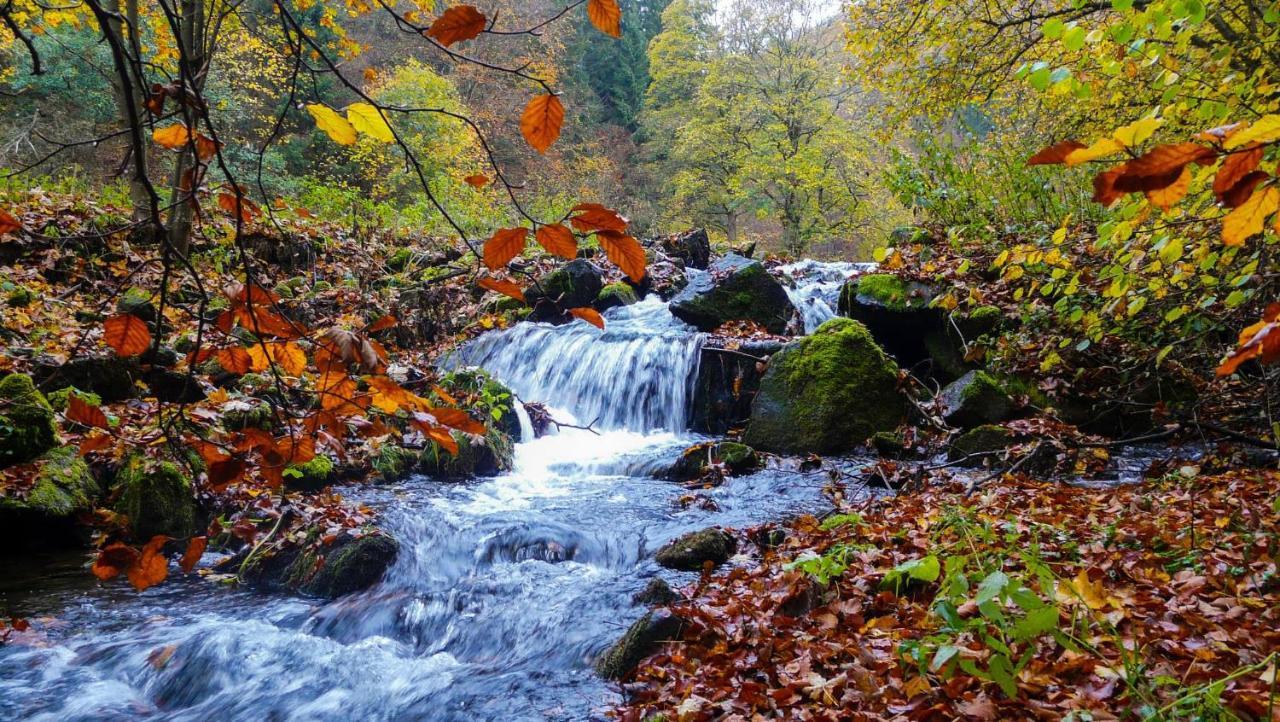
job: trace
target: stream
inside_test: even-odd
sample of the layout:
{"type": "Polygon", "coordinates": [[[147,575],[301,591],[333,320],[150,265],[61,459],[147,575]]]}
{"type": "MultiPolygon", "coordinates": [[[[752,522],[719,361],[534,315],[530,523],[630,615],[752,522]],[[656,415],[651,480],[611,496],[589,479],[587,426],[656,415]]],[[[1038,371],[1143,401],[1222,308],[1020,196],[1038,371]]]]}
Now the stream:
{"type": "MultiPolygon", "coordinates": [[[[402,543],[397,562],[374,588],[330,602],[221,587],[194,576],[172,575],[169,581],[138,594],[122,582],[98,584],[85,568],[85,556],[38,558],[0,581],[0,608],[39,621],[48,638],[42,646],[0,646],[0,718],[59,720],[575,720],[598,719],[617,698],[615,690],[593,674],[590,663],[645,611],[631,597],[659,574],[678,587],[697,576],[660,570],[650,557],[657,547],[683,533],[715,524],[738,527],[826,509],[825,475],[768,469],[703,492],[714,504],[679,505],[684,488],[653,477],[699,437],[686,431],[689,406],[702,338],[654,298],[608,311],[606,332],[579,321],[559,327],[525,323],[485,335],[460,351],[452,363],[480,365],[510,385],[523,401],[546,402],[557,420],[583,426],[517,444],[514,471],[496,478],[449,484],[417,476],[397,485],[343,487],[338,492],[380,510],[379,524],[402,543]]],[[[809,330],[832,315],[841,278],[854,270],[849,264],[814,264],[789,271],[797,285],[790,291],[809,330]]]]}

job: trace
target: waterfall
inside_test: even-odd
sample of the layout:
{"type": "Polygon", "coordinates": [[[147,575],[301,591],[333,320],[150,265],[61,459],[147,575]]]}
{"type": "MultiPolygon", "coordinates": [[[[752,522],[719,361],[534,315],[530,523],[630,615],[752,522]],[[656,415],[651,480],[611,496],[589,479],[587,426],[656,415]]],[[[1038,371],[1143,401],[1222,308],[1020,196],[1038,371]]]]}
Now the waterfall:
{"type": "Polygon", "coordinates": [[[602,331],[580,320],[562,327],[524,322],[505,330],[486,334],[469,343],[444,362],[446,367],[479,366],[510,386],[522,402],[540,402],[553,409],[556,420],[606,430],[683,432],[687,425],[702,336],[670,314],[665,303],[654,296],[642,302],[606,311],[606,329],[602,331]]]}
{"type": "Polygon", "coordinates": [[[875,263],[821,262],[806,259],[779,267],[779,271],[786,277],[792,280],[794,285],[786,287],[788,295],[801,316],[805,333],[810,334],[826,321],[836,316],[839,297],[843,285],[852,276],[870,271],[876,267],[875,263]]]}

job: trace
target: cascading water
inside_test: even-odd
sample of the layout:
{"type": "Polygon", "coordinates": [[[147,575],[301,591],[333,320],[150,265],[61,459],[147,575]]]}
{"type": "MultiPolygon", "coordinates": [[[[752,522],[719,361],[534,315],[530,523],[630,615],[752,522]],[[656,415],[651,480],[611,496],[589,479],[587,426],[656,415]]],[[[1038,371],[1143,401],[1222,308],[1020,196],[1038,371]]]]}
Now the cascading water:
{"type": "Polygon", "coordinates": [[[804,333],[810,334],[826,321],[836,316],[841,289],[846,281],[856,274],[873,270],[877,265],[873,263],[821,262],[807,259],[778,267],[779,272],[794,282],[786,287],[788,295],[801,316],[804,333]]]}
{"type": "Polygon", "coordinates": [[[54,570],[42,561],[40,577],[0,578],[0,604],[10,613],[38,620],[42,644],[0,646],[0,717],[71,720],[127,719],[220,720],[581,720],[598,718],[616,696],[593,672],[590,662],[644,612],[630,598],[659,572],[676,586],[695,577],[659,570],[650,557],[656,548],[677,535],[714,524],[743,526],[825,508],[824,475],[767,470],[706,491],[707,503],[682,507],[676,500],[686,491],[652,476],[696,438],[685,432],[690,382],[696,370],[700,336],[669,316],[664,304],[653,300],[607,312],[607,332],[579,322],[559,327],[528,324],[484,336],[461,352],[454,363],[483,364],[527,401],[546,403],[560,419],[594,424],[599,433],[575,429],[518,444],[512,474],[453,485],[419,477],[390,487],[356,486],[341,492],[380,511],[379,523],[402,543],[399,559],[377,586],[329,603],[222,588],[192,577],[178,577],[138,595],[122,584],[97,584],[77,559],[54,570]]]}

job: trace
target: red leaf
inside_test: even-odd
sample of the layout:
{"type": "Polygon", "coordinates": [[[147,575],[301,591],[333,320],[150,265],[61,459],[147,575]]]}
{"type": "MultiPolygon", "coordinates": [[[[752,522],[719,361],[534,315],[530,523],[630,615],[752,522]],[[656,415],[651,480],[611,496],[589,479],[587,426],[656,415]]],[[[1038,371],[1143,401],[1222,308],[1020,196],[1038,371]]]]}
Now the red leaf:
{"type": "Polygon", "coordinates": [[[70,393],[68,397],[68,404],[64,415],[68,420],[88,426],[106,430],[110,428],[108,420],[104,412],[97,406],[91,405],[74,393],[70,393]]]}
{"type": "Polygon", "coordinates": [[[1261,146],[1241,152],[1228,154],[1225,158],[1213,182],[1213,192],[1220,202],[1245,178],[1256,170],[1263,157],[1264,150],[1261,146]]]}
{"type": "Polygon", "coordinates": [[[22,229],[22,224],[12,215],[0,209],[0,235],[4,235],[9,233],[13,233],[22,229]]]}
{"type": "Polygon", "coordinates": [[[602,32],[612,37],[621,38],[621,12],[616,0],[588,0],[587,11],[589,19],[593,26],[602,32]]]}
{"type": "Polygon", "coordinates": [[[1044,165],[1061,164],[1071,152],[1088,147],[1083,144],[1074,140],[1067,140],[1045,148],[1029,158],[1027,162],[1028,165],[1044,165]]]}
{"type": "Polygon", "coordinates": [[[509,280],[487,277],[477,279],[477,285],[488,290],[502,294],[519,301],[524,302],[525,296],[523,291],[520,286],[509,280]]]}
{"type": "Polygon", "coordinates": [[[106,581],[113,578],[132,566],[140,556],[137,550],[120,542],[114,542],[100,551],[92,566],[92,572],[99,580],[106,581]]]}
{"type": "Polygon", "coordinates": [[[477,190],[481,189],[489,183],[489,179],[483,174],[474,174],[468,176],[464,179],[466,183],[470,185],[477,190]]]}
{"type": "Polygon", "coordinates": [[[108,345],[112,347],[120,357],[131,357],[141,354],[147,350],[151,342],[151,335],[145,321],[133,314],[120,314],[107,319],[104,323],[105,334],[104,339],[108,345]]]}
{"type": "Polygon", "coordinates": [[[483,259],[486,266],[491,270],[496,270],[505,266],[510,260],[523,251],[528,238],[528,229],[523,227],[500,229],[485,243],[483,250],[483,259]]]}
{"type": "Polygon", "coordinates": [[[383,316],[375,321],[366,328],[366,332],[371,333],[395,327],[398,322],[397,318],[393,315],[388,314],[383,316]]]}
{"type": "Polygon", "coordinates": [[[1261,170],[1256,170],[1249,173],[1239,180],[1234,186],[1224,193],[1221,202],[1224,207],[1234,209],[1244,204],[1252,195],[1258,185],[1270,178],[1270,174],[1261,170]]]}
{"type": "Polygon", "coordinates": [[[486,22],[486,17],[474,7],[469,5],[460,5],[449,8],[436,19],[428,29],[425,34],[447,47],[455,43],[475,38],[485,30],[486,22]]]}

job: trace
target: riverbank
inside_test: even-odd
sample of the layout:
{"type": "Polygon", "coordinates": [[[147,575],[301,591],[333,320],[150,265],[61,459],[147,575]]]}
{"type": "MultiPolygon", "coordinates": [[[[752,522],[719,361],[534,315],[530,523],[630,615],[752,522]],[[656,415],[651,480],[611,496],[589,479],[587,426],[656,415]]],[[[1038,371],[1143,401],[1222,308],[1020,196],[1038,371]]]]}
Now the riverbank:
{"type": "Polygon", "coordinates": [[[679,636],[642,664],[627,689],[631,702],[617,712],[622,720],[708,720],[729,717],[821,720],[1180,719],[1269,719],[1277,706],[1276,665],[1280,631],[1280,510],[1274,500],[1280,472],[1251,469],[1209,475],[1188,460],[1141,484],[1090,489],[1035,481],[1023,475],[993,482],[969,494],[961,481],[845,507],[826,519],[803,518],[785,528],[786,540],[776,548],[754,548],[751,562],[700,579],[686,590],[690,597],[670,607],[685,622],[679,636]]]}

